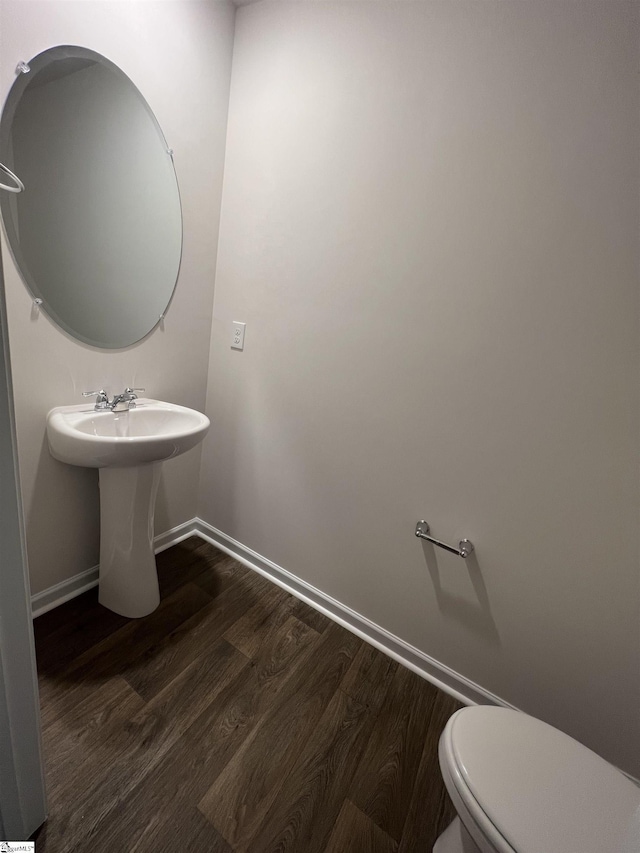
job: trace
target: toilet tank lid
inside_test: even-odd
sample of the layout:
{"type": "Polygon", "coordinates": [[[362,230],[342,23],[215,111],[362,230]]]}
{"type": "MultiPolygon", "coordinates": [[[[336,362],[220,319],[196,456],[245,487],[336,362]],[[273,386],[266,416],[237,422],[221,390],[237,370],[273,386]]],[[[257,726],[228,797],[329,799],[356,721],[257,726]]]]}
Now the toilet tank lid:
{"type": "Polygon", "coordinates": [[[460,709],[450,720],[445,733],[447,753],[458,771],[456,784],[467,787],[465,800],[469,801],[469,794],[502,837],[519,853],[638,853],[640,849],[640,789],[619,771],[591,750],[549,725],[518,711],[495,707],[478,706],[460,709]]]}

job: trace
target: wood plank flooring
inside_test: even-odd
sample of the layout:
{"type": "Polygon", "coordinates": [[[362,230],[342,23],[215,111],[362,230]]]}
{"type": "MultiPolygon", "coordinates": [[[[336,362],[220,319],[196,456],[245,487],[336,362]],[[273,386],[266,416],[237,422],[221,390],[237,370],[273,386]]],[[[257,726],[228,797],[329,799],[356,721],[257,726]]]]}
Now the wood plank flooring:
{"type": "Polygon", "coordinates": [[[438,737],[459,703],[342,628],[205,542],[193,537],[157,556],[162,598],[160,608],[142,620],[127,620],[99,606],[94,589],[35,620],[49,812],[49,819],[35,837],[38,853],[107,853],[115,850],[148,853],[164,850],[269,853],[429,853],[438,835],[455,816],[440,777],[437,756],[438,737]]]}

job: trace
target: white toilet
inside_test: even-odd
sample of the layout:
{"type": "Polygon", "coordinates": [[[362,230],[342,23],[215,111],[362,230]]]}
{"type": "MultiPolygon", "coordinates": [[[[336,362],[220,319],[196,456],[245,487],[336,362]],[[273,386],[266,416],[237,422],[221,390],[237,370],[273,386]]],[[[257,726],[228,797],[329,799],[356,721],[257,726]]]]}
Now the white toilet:
{"type": "Polygon", "coordinates": [[[436,842],[432,853],[640,853],[640,788],[602,758],[564,733],[524,713],[497,707],[475,706],[461,709],[450,718],[440,740],[439,759],[444,781],[458,816],[436,842]]]}

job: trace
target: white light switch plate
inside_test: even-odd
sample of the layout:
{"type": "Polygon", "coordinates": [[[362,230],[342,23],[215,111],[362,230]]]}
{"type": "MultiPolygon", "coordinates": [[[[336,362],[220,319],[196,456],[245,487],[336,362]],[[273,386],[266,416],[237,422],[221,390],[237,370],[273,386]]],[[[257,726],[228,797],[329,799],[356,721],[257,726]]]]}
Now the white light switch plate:
{"type": "Polygon", "coordinates": [[[233,321],[232,328],[231,347],[242,351],[244,347],[244,342],[246,323],[233,321]]]}

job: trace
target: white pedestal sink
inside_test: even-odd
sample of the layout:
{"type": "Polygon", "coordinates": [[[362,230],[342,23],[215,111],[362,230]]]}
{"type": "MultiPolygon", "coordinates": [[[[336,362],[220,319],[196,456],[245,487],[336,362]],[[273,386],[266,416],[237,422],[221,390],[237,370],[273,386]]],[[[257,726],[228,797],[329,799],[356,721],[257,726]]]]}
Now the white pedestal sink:
{"type": "Polygon", "coordinates": [[[60,461],[79,466],[99,468],[101,512],[99,603],[122,615],[135,618],[147,615],[157,607],[160,601],[153,543],[154,511],[162,461],[181,454],[198,444],[207,433],[210,423],[206,416],[189,408],[150,399],[139,399],[133,409],[118,412],[94,410],[82,405],[55,408],[47,415],[47,432],[51,454],[60,461]]]}

